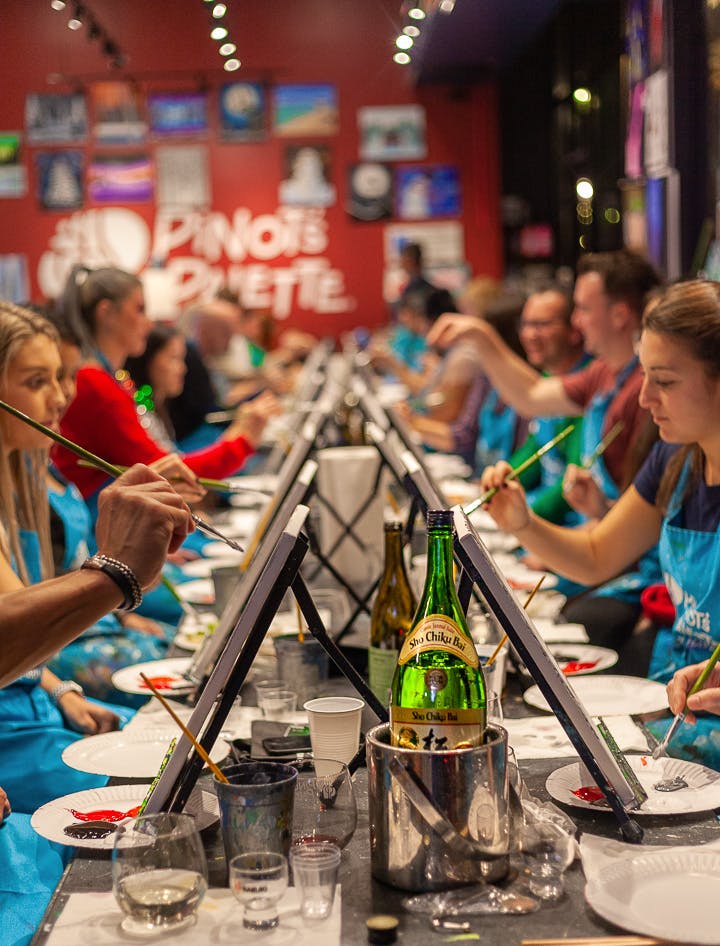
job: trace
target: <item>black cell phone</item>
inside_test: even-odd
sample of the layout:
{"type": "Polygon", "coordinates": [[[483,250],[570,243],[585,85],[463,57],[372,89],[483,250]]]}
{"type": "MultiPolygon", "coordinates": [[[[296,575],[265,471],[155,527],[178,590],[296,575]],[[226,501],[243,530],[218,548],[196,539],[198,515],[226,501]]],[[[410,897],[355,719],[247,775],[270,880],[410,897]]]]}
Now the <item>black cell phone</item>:
{"type": "Polygon", "coordinates": [[[262,740],[262,745],[265,751],[270,755],[289,755],[310,750],[311,746],[309,735],[291,735],[287,736],[269,737],[262,740]]]}

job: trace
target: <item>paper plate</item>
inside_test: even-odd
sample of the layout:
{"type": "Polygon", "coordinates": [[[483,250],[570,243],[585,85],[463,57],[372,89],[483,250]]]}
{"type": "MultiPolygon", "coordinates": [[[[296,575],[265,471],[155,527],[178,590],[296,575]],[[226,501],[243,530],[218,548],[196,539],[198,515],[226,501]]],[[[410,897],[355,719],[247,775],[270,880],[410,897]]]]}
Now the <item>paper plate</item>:
{"type": "MultiPolygon", "coordinates": [[[[124,730],[83,738],[67,746],[62,754],[62,759],[68,766],[88,773],[125,778],[151,778],[156,775],[172,739],[180,733],[168,716],[169,726],[165,728],[124,730]]],[[[225,758],[231,747],[223,740],[217,740],[209,754],[213,762],[218,762],[225,758]]]]}
{"type": "MultiPolygon", "coordinates": [[[[231,549],[225,542],[219,541],[212,541],[202,545],[202,555],[207,558],[213,559],[222,558],[229,558],[234,557],[234,561],[242,561],[244,554],[231,549]]],[[[214,563],[214,567],[218,563],[214,563]]],[[[186,566],[182,566],[184,570],[186,566]]]]}
{"type": "Polygon", "coordinates": [[[180,583],[176,586],[178,594],[182,600],[186,601],[192,604],[202,604],[213,605],[215,598],[214,586],[211,578],[200,578],[189,581],[180,583]]]}
{"type": "Polygon", "coordinates": [[[225,551],[231,553],[221,556],[216,556],[198,559],[184,564],[181,568],[183,575],[189,578],[211,578],[211,573],[213,569],[229,566],[239,566],[244,556],[240,553],[234,553],[223,543],[218,543],[225,551]]]}
{"type": "Polygon", "coordinates": [[[618,660],[618,653],[611,649],[588,644],[553,643],[548,647],[566,676],[581,676],[601,672],[615,665],[618,660]]]}
{"type": "Polygon", "coordinates": [[[191,664],[192,657],[178,657],[146,662],[128,666],[117,671],[112,676],[113,685],[118,689],[128,693],[151,696],[150,691],[140,678],[140,673],[144,673],[164,696],[193,690],[193,684],[183,676],[191,664]],[[154,678],[164,678],[162,684],[154,678]]]}
{"type": "Polygon", "coordinates": [[[551,619],[539,617],[532,617],[533,625],[545,643],[550,644],[570,644],[575,645],[586,644],[589,639],[585,626],[578,623],[557,623],[551,619]]]}
{"type": "MultiPolygon", "coordinates": [[[[661,816],[704,812],[720,806],[720,773],[698,764],[671,758],[652,759],[651,755],[627,755],[628,762],[648,794],[648,798],[641,807],[632,811],[632,816],[661,816]],[[680,775],[687,783],[689,787],[673,792],[658,792],[653,786],[662,779],[672,778],[680,775]]],[[[551,773],[546,782],[547,791],[556,800],[573,807],[610,811],[609,806],[603,803],[592,804],[572,793],[586,786],[594,786],[594,781],[583,764],[576,762],[558,769],[551,773]]]]}
{"type": "Polygon", "coordinates": [[[232,488],[242,493],[246,492],[251,493],[256,490],[259,499],[263,497],[267,499],[268,495],[273,493],[277,487],[279,476],[276,474],[261,474],[257,475],[244,475],[226,478],[226,481],[230,484],[232,488]]]}
{"type": "Polygon", "coordinates": [[[555,587],[558,583],[558,576],[553,573],[531,569],[516,561],[512,566],[500,566],[500,571],[511,588],[517,591],[532,591],[544,575],[544,580],[540,591],[546,591],[555,587]]]}
{"type": "MultiPolygon", "coordinates": [[[[668,706],[666,688],[662,684],[639,677],[605,674],[600,676],[592,675],[574,678],[570,685],[588,714],[592,716],[619,715],[640,715],[665,710],[668,706]]],[[[549,712],[549,706],[538,686],[536,685],[527,689],[523,695],[526,704],[549,712]]]]}
{"type": "MultiPolygon", "coordinates": [[[[68,846],[112,850],[115,836],[114,832],[102,839],[83,839],[71,838],[64,834],[64,828],[79,821],[69,809],[85,812],[106,810],[127,811],[139,805],[144,799],[150,784],[144,784],[109,786],[70,794],[54,800],[37,809],[32,816],[31,825],[37,833],[49,840],[68,846]]],[[[219,819],[219,806],[215,794],[195,788],[184,810],[195,818],[197,828],[201,830],[208,827],[219,819]]]]}
{"type": "Polygon", "coordinates": [[[717,944],[719,940],[716,911],[713,907],[720,899],[720,854],[704,851],[666,851],[642,855],[617,863],[606,865],[585,888],[585,897],[590,906],[605,919],[635,933],[680,943],[717,944]]]}
{"type": "Polygon", "coordinates": [[[217,626],[218,618],[213,612],[199,612],[199,622],[190,615],[183,617],[172,643],[187,650],[196,651],[204,640],[209,630],[213,630],[217,626]]]}

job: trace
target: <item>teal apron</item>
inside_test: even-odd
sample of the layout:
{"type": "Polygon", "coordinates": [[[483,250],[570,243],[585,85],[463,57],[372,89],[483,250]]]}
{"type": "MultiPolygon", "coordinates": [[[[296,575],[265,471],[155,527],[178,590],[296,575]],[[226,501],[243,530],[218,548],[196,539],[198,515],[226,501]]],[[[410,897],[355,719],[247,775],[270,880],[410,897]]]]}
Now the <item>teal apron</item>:
{"type": "MultiPolygon", "coordinates": [[[[654,645],[649,672],[651,679],[666,683],[678,669],[708,659],[720,639],[720,535],[716,532],[700,532],[686,529],[679,525],[683,492],[690,471],[687,463],[671,498],[667,515],[663,523],[659,546],[664,579],[676,610],[675,620],[672,629],[659,629],[654,645]]],[[[671,755],[720,769],[720,719],[712,714],[699,716],[696,725],[682,724],[671,741],[668,751],[671,755]]],[[[661,720],[650,724],[648,728],[661,739],[671,720],[661,720]]]]}
{"type": "Polygon", "coordinates": [[[55,468],[51,467],[51,475],[66,488],[61,492],[48,488],[48,497],[50,505],[62,523],[65,542],[62,567],[65,572],[79,568],[89,554],[87,538],[91,531],[92,524],[89,511],[77,487],[66,480],[55,468]]]}
{"type": "Polygon", "coordinates": [[[511,406],[501,404],[497,391],[491,387],[482,404],[478,417],[478,435],[475,451],[475,471],[479,473],[487,466],[492,465],[510,456],[515,448],[518,414],[511,406]]]}

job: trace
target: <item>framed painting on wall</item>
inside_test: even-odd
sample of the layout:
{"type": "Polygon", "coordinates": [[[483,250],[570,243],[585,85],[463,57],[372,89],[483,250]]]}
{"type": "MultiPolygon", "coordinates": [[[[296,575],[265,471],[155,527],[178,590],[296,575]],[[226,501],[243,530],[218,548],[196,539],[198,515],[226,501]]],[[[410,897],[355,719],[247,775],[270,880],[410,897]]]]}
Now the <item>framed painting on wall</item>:
{"type": "Polygon", "coordinates": [[[337,134],[339,126],[337,92],[334,85],[326,84],[290,84],[277,86],[274,90],[273,101],[273,132],[280,137],[321,136],[337,134]]]}
{"type": "Polygon", "coordinates": [[[222,139],[230,141],[253,141],[262,140],[266,135],[266,99],[264,87],[258,83],[246,82],[234,82],[223,85],[219,93],[219,107],[220,135],[222,139]]]}

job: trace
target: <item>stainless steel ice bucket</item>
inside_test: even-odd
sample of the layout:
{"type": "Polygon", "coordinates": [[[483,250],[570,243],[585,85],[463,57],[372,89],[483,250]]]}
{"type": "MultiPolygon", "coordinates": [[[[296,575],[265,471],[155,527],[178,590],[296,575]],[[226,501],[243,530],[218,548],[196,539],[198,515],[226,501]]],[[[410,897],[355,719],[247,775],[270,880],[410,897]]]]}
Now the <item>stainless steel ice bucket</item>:
{"type": "Polygon", "coordinates": [[[383,723],[369,731],[366,738],[372,873],[375,878],[398,888],[411,891],[429,891],[488,880],[499,880],[508,872],[509,852],[516,846],[507,763],[507,731],[498,726],[487,727],[485,744],[480,747],[442,752],[408,750],[390,746],[389,726],[383,723]]]}

